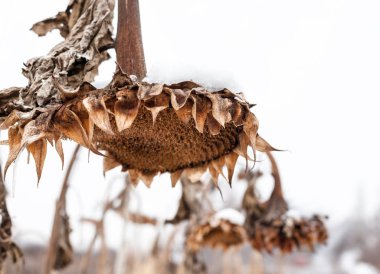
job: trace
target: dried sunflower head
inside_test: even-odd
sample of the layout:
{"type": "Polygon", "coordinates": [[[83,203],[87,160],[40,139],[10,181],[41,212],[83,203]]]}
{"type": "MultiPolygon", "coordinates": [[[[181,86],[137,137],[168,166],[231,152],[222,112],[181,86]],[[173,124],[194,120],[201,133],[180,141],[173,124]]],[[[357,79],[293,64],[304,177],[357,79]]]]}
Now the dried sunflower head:
{"type": "Polygon", "coordinates": [[[249,237],[252,247],[260,251],[266,251],[271,254],[275,249],[279,249],[283,253],[291,253],[297,249],[301,249],[305,247],[314,252],[314,247],[319,244],[325,244],[328,238],[327,230],[324,223],[325,217],[315,215],[310,218],[296,218],[289,216],[282,216],[270,221],[258,221],[249,231],[249,237]]]}
{"type": "Polygon", "coordinates": [[[231,247],[239,246],[243,244],[246,238],[245,230],[242,226],[233,223],[227,220],[221,219],[217,220],[215,219],[211,219],[203,224],[193,227],[190,232],[187,238],[186,243],[187,248],[192,251],[197,251],[201,249],[206,247],[215,248],[221,248],[225,250],[231,247]]]}
{"type": "Polygon", "coordinates": [[[59,154],[63,158],[61,139],[71,139],[95,152],[105,151],[104,166],[105,171],[118,166],[129,173],[133,183],[141,179],[149,186],[154,176],[164,172],[171,172],[174,185],[182,174],[195,179],[208,169],[215,178],[221,173],[223,166],[227,165],[229,181],[231,181],[235,165],[239,154],[248,160],[247,149],[249,145],[255,150],[266,151],[274,149],[257,134],[258,122],[253,113],[249,111],[250,106],[242,97],[226,89],[214,92],[209,91],[193,82],[184,82],[172,85],[150,84],[143,82],[135,82],[119,70],[115,75],[113,80],[105,89],[96,89],[86,82],[74,91],[67,91],[55,83],[60,95],[61,103],[25,112],[14,110],[1,125],[2,129],[9,129],[8,137],[10,150],[6,168],[12,163],[23,148],[27,148],[34,157],[37,167],[38,176],[40,177],[46,153],[47,142],[54,143],[59,154]]]}

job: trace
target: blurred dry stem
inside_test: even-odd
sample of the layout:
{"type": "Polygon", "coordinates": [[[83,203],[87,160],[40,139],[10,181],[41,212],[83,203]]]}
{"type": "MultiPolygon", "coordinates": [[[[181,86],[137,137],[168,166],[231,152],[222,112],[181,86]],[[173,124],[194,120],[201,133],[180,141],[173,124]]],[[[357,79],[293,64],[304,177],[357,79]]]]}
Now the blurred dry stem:
{"type": "Polygon", "coordinates": [[[51,235],[48,248],[46,263],[44,273],[47,274],[51,274],[53,270],[56,270],[64,268],[73,261],[73,252],[69,237],[70,231],[71,231],[66,210],[66,195],[69,188],[69,181],[80,147],[81,146],[77,145],[74,151],[67,170],[64,178],[61,190],[60,195],[56,203],[56,205],[51,235]]]}

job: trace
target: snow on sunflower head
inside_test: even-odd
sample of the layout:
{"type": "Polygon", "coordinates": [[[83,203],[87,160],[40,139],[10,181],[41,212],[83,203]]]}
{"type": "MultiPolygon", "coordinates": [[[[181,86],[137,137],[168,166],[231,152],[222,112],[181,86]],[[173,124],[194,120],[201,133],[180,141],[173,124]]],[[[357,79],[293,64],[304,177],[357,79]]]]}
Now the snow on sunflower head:
{"type": "MultiPolygon", "coordinates": [[[[13,88],[0,91],[0,116],[3,121],[0,128],[8,130],[9,155],[5,169],[15,160],[20,152],[26,148],[34,157],[39,179],[43,168],[48,143],[53,144],[63,161],[62,139],[70,139],[94,152],[104,156],[104,172],[121,165],[123,171],[128,171],[133,182],[141,180],[149,187],[156,174],[170,172],[173,186],[182,175],[195,179],[209,169],[215,181],[226,165],[230,184],[238,156],[249,160],[247,148],[252,146],[253,152],[274,150],[265,140],[258,135],[258,120],[250,110],[252,106],[242,96],[227,89],[212,92],[191,81],[168,85],[138,81],[118,69],[110,83],[105,88],[97,89],[89,83],[94,77],[101,62],[109,58],[106,50],[111,47],[113,42],[111,37],[113,9],[113,1],[95,0],[84,10],[75,25],[66,27],[71,30],[65,33],[65,41],[53,48],[48,55],[28,61],[23,73],[29,80],[29,85],[25,88],[13,88]]],[[[66,14],[69,23],[71,14],[66,14]]]]}

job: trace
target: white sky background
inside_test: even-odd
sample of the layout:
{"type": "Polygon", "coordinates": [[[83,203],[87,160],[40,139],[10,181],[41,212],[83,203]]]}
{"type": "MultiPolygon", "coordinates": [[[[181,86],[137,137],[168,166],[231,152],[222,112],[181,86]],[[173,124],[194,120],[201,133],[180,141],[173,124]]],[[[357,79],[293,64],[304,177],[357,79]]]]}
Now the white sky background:
{"type": "MultiPolygon", "coordinates": [[[[380,182],[379,170],[380,132],[377,120],[380,116],[379,100],[380,82],[380,0],[262,0],[140,0],[144,45],[150,80],[170,82],[192,79],[208,86],[229,88],[235,91],[243,91],[248,99],[257,105],[253,110],[260,121],[260,132],[273,146],[290,151],[275,153],[278,159],[286,196],[292,208],[305,213],[317,212],[330,215],[333,224],[357,213],[359,195],[363,197],[361,208],[368,217],[379,208],[380,182]]],[[[33,57],[45,54],[62,39],[56,31],[41,39],[29,30],[33,23],[66,9],[67,1],[27,0],[8,0],[0,4],[0,89],[12,86],[24,86],[27,82],[21,74],[22,63],[33,57]]],[[[13,196],[9,200],[12,215],[20,238],[38,242],[48,237],[55,200],[58,194],[63,174],[60,170],[59,159],[50,148],[45,169],[38,189],[33,165],[26,165],[26,152],[20,159],[16,169],[15,184],[12,184],[12,169],[7,176],[7,186],[13,196]]],[[[69,193],[69,211],[74,223],[73,238],[77,244],[91,236],[88,230],[80,230],[77,223],[81,216],[97,216],[100,203],[112,178],[120,177],[116,171],[109,174],[105,182],[102,175],[101,159],[92,154],[89,164],[84,149],[72,180],[72,188],[69,193]]],[[[167,175],[154,182],[151,191],[139,185],[140,209],[151,215],[170,216],[174,213],[180,189],[170,189],[167,175]]],[[[114,61],[108,61],[102,68],[97,81],[104,84],[110,79],[114,69],[114,61]]],[[[119,240],[120,222],[111,216],[110,242],[116,244],[119,240]]],[[[261,185],[267,194],[270,189],[270,180],[266,179],[261,185]]],[[[74,145],[66,142],[67,160],[74,145]]],[[[2,162],[8,151],[2,147],[2,162]]],[[[228,195],[229,189],[224,187],[223,194],[228,195]]]]}

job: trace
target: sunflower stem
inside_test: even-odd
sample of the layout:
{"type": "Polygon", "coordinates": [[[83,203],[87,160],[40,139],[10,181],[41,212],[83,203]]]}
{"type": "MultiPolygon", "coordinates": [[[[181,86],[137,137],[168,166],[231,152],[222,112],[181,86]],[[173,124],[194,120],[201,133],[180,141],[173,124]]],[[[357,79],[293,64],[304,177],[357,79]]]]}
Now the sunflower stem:
{"type": "Polygon", "coordinates": [[[118,23],[116,41],[116,48],[117,62],[124,72],[130,75],[135,75],[140,79],[144,78],[147,72],[146,69],[142,38],[139,7],[139,0],[118,0],[118,23]]]}

